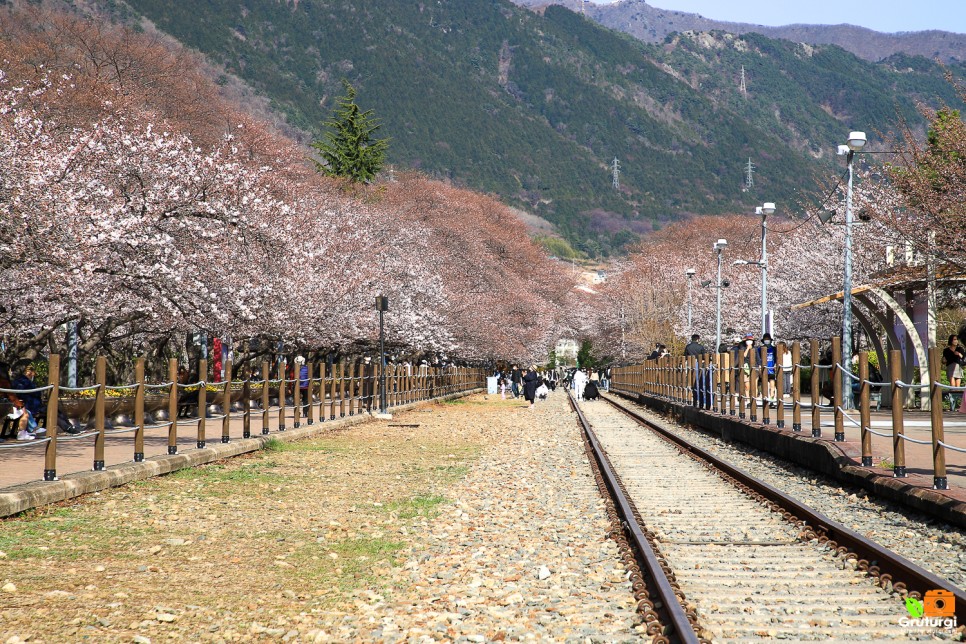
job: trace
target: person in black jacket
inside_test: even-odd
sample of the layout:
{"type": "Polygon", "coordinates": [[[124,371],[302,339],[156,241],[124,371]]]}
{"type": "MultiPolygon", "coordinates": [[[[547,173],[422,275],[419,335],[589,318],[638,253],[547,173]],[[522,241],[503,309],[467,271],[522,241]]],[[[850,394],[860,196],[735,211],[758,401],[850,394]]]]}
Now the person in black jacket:
{"type": "Polygon", "coordinates": [[[43,419],[44,411],[42,398],[40,392],[27,392],[38,387],[35,382],[36,370],[32,364],[27,363],[13,381],[11,388],[18,390],[24,390],[24,393],[17,394],[27,410],[35,421],[39,422],[43,419]]]}
{"type": "MultiPolygon", "coordinates": [[[[686,346],[684,352],[684,357],[697,357],[706,353],[706,348],[699,342],[700,336],[697,334],[693,334],[690,341],[686,346]]],[[[692,398],[694,407],[699,405],[699,391],[702,387],[700,383],[702,377],[708,375],[700,370],[695,370],[694,381],[692,384],[692,398]]]]}
{"type": "Polygon", "coordinates": [[[521,369],[514,365],[511,371],[510,379],[511,381],[511,388],[514,398],[518,398],[520,395],[523,382],[523,373],[521,369]]]}
{"type": "Polygon", "coordinates": [[[536,395],[536,390],[539,384],[539,377],[535,366],[531,366],[522,378],[523,384],[523,391],[525,399],[530,403],[530,408],[533,408],[536,395]]]}

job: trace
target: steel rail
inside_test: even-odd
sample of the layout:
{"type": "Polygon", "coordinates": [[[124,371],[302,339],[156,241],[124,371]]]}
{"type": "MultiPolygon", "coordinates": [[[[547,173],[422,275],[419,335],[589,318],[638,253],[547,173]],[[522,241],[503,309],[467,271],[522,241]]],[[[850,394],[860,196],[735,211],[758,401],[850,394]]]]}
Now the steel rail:
{"type": "Polygon", "coordinates": [[[966,623],[966,592],[944,579],[926,570],[896,553],[850,529],[763,481],[751,476],[728,462],[693,444],[682,437],[661,427],[610,398],[602,396],[609,403],[640,424],[657,433],[736,480],[742,485],[790,513],[803,522],[820,540],[841,552],[850,551],[858,558],[859,569],[879,578],[881,585],[890,580],[896,590],[903,588],[920,600],[927,590],[943,589],[953,593],[956,599],[956,617],[959,624],[966,623]]]}
{"type": "Polygon", "coordinates": [[[664,634],[686,644],[699,644],[700,641],[691,624],[686,611],[667,577],[656,554],[635,517],[631,502],[618,484],[618,478],[589,423],[573,399],[572,393],[568,390],[568,398],[572,407],[576,413],[583,430],[592,448],[594,456],[629,538],[640,555],[667,616],[672,632],[664,634]]]}

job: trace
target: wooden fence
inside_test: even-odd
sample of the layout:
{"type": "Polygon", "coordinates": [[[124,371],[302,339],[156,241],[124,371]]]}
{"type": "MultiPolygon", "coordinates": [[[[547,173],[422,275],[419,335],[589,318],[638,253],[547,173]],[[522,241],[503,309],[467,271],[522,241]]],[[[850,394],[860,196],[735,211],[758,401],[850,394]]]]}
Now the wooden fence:
{"type": "MultiPolygon", "coordinates": [[[[242,419],[242,438],[250,438],[253,433],[270,434],[270,417],[277,417],[276,431],[285,431],[288,419],[296,426],[378,411],[384,381],[387,408],[463,393],[485,387],[485,371],[478,368],[388,365],[383,378],[377,364],[366,365],[359,359],[318,366],[307,363],[307,377],[285,378],[284,362],[274,375],[268,362],[262,362],[260,379],[231,380],[232,366],[230,360],[224,369],[229,379],[219,382],[178,383],[179,364],[175,358],[168,361],[168,382],[146,383],[144,358],[136,360],[134,384],[109,386],[106,381],[106,359],[101,355],[95,362],[95,384],[71,389],[60,385],[60,355],[52,354],[49,361],[48,385],[31,391],[46,396],[46,436],[30,442],[0,443],[0,449],[16,449],[45,445],[43,480],[56,481],[58,445],[66,441],[92,440],[93,470],[105,470],[105,438],[117,434],[130,434],[134,462],[143,462],[145,429],[167,428],[167,454],[177,454],[179,430],[193,431],[197,448],[204,449],[214,426],[222,443],[231,442],[230,421],[242,419]],[[73,433],[59,432],[58,417],[70,417],[73,433]]],[[[0,389],[0,394],[25,394],[25,390],[0,389]]],[[[207,374],[207,361],[201,360],[198,373],[207,374]]]]}
{"type": "MultiPolygon", "coordinates": [[[[942,406],[944,391],[964,392],[965,387],[954,388],[941,384],[939,371],[941,349],[929,349],[929,385],[911,384],[897,379],[881,382],[870,381],[868,352],[858,353],[858,375],[842,367],[841,339],[835,336],[832,341],[832,365],[801,365],[801,343],[777,343],[773,368],[768,367],[766,346],[750,352],[747,365],[731,352],[688,357],[668,356],[637,365],[612,368],[612,390],[622,393],[664,399],[680,405],[691,405],[711,414],[734,416],[755,423],[785,428],[790,411],[792,432],[803,432],[803,414],[807,419],[812,437],[822,438],[822,415],[831,413],[834,419],[834,441],[845,441],[845,422],[858,427],[860,432],[862,466],[872,467],[872,435],[892,440],[894,477],[906,477],[905,442],[912,442],[931,445],[934,489],[948,489],[946,469],[946,450],[966,452],[964,448],[945,443],[942,406]],[[904,430],[904,406],[905,390],[920,390],[930,401],[931,441],[925,441],[906,436],[904,430]],[[891,393],[891,433],[880,433],[871,428],[871,407],[875,390],[891,393]],[[775,378],[776,391],[781,392],[782,360],[787,351],[791,352],[792,399],[790,404],[784,402],[780,393],[774,397],[769,395],[769,377],[775,378]],[[858,385],[858,420],[843,407],[843,381],[846,377],[858,385]],[[802,402],[802,369],[810,369],[808,387],[810,402],[802,402]],[[830,398],[830,405],[821,405],[823,397],[830,398]]],[[[898,366],[901,362],[901,352],[893,349],[889,354],[890,364],[898,366]]],[[[819,341],[813,338],[809,343],[809,355],[819,356],[819,341]]],[[[892,373],[902,373],[901,369],[891,369],[892,373]]]]}

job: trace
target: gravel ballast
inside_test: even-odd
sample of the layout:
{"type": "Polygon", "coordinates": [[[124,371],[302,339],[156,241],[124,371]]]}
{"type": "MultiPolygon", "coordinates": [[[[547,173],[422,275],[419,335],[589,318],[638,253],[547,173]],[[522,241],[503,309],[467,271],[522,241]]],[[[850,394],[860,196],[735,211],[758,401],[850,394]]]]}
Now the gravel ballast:
{"type": "Polygon", "coordinates": [[[727,460],[747,473],[791,495],[833,519],[903,556],[939,576],[947,579],[959,588],[966,588],[966,531],[886,501],[870,496],[865,490],[845,487],[820,475],[740,443],[731,443],[697,430],[683,427],[638,404],[620,398],[620,403],[625,404],[687,438],[699,447],[727,460]]]}

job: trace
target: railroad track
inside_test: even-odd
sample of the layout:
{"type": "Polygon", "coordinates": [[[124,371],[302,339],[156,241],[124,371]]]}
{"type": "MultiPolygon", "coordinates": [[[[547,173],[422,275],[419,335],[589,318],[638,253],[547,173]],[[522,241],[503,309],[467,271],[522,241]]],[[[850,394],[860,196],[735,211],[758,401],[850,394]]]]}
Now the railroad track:
{"type": "Polygon", "coordinates": [[[954,594],[960,625],[965,622],[966,593],[914,564],[838,524],[676,436],[672,436],[611,399],[574,406],[584,426],[588,447],[598,464],[598,484],[610,490],[623,538],[635,544],[636,560],[625,555],[641,611],[656,641],[714,641],[819,640],[904,641],[933,638],[937,628],[910,625],[902,596],[920,597],[929,590],[944,590],[954,594]]]}

